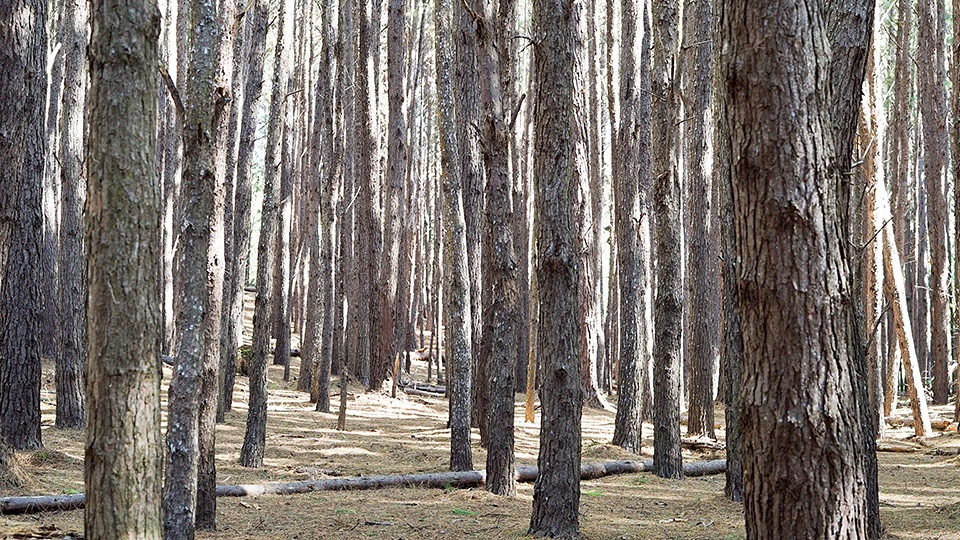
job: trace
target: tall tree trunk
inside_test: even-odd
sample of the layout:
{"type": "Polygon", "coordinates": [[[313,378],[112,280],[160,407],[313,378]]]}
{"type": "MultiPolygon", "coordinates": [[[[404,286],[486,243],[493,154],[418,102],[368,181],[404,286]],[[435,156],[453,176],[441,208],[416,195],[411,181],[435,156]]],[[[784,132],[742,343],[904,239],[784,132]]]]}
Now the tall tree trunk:
{"type": "Polygon", "coordinates": [[[41,357],[43,295],[42,291],[43,207],[44,159],[46,148],[43,123],[46,86],[46,5],[44,0],[19,0],[4,3],[0,8],[0,50],[5,51],[0,63],[0,161],[4,165],[0,171],[0,441],[17,450],[41,448],[40,413],[41,357]]]}
{"type": "Polygon", "coordinates": [[[581,184],[578,190],[579,248],[581,260],[579,277],[580,281],[581,336],[580,343],[581,379],[585,405],[594,408],[605,408],[609,405],[599,392],[597,375],[599,358],[603,347],[603,330],[601,314],[602,304],[602,259],[599,241],[602,230],[601,202],[602,198],[599,129],[599,112],[596,103],[598,78],[596,74],[596,39],[594,26],[596,0],[589,0],[586,7],[589,32],[584,35],[586,42],[587,95],[586,110],[588,157],[587,174],[580,178],[581,184]]]}
{"type": "MultiPolygon", "coordinates": [[[[185,89],[184,146],[184,210],[180,233],[177,268],[182,296],[176,322],[178,335],[173,378],[170,384],[167,437],[167,461],[163,497],[165,538],[194,538],[197,517],[199,467],[202,449],[207,452],[203,460],[206,469],[203,507],[215,509],[213,447],[218,377],[223,275],[223,179],[226,125],[229,115],[229,91],[232,57],[233,4],[226,0],[222,19],[216,2],[199,0],[187,4],[191,40],[185,89]]],[[[213,515],[208,512],[205,520],[206,528],[212,528],[213,515]]]]}
{"type": "Polygon", "coordinates": [[[85,202],[86,182],[83,167],[85,135],[85,115],[87,78],[86,59],[88,12],[86,2],[78,0],[65,1],[63,34],[65,50],[63,101],[60,125],[60,160],[62,184],[61,193],[61,228],[58,295],[59,301],[59,333],[56,351],[56,426],[62,428],[83,428],[85,415],[84,372],[86,361],[86,265],[83,242],[83,209],[85,202]]]}
{"type": "MultiPolygon", "coordinates": [[[[913,246],[910,215],[911,194],[910,167],[910,127],[913,123],[911,104],[913,88],[912,74],[911,39],[913,23],[913,0],[897,0],[897,30],[895,39],[896,49],[894,69],[893,104],[890,113],[890,185],[892,193],[892,213],[895,220],[892,224],[898,250],[905,262],[913,255],[913,246]]],[[[900,349],[894,346],[887,360],[887,371],[884,383],[884,415],[889,417],[894,411],[899,388],[898,380],[901,369],[900,349]]],[[[900,269],[905,275],[907,311],[914,304],[912,263],[900,269]]]]}
{"type": "MultiPolygon", "coordinates": [[[[865,433],[858,385],[857,338],[850,310],[852,292],[844,217],[845,186],[843,163],[848,165],[855,127],[856,106],[848,107],[862,84],[867,39],[859,40],[863,27],[852,28],[844,47],[830,46],[828,32],[832,6],[801,0],[786,0],[749,6],[727,1],[723,16],[723,37],[729,52],[723,67],[729,127],[738,255],[742,265],[739,278],[740,312],[743,321],[744,373],[741,397],[745,516],[748,537],[869,538],[865,433]],[[783,153],[784,143],[808,150],[783,153]],[[778,45],[788,40],[795,45],[787,50],[778,45]],[[771,178],[767,184],[756,183],[755,178],[771,178]],[[846,72],[833,71],[839,66],[847,67],[846,72]],[[829,387],[815,381],[832,381],[829,387]]],[[[843,9],[872,14],[861,2],[843,9]]],[[[870,18],[863,24],[869,32],[870,18]]]]}
{"type": "Polygon", "coordinates": [[[267,131],[266,159],[264,179],[264,195],[258,253],[256,296],[254,313],[252,358],[250,369],[250,389],[248,413],[240,460],[241,466],[257,468],[262,466],[266,435],[267,389],[267,359],[270,349],[270,323],[274,281],[270,276],[277,254],[277,231],[279,226],[280,184],[278,177],[282,127],[286,105],[287,83],[290,71],[289,65],[293,16],[287,17],[290,0],[281,0],[278,20],[282,22],[275,50],[275,65],[267,131]]]}
{"type": "Polygon", "coordinates": [[[653,120],[653,140],[658,142],[652,157],[653,185],[654,241],[656,261],[656,286],[654,302],[654,333],[653,356],[654,403],[653,408],[655,474],[665,478],[679,478],[683,476],[680,435],[682,299],[681,265],[680,182],[677,168],[678,128],[680,108],[677,73],[679,9],[676,0],[655,0],[653,6],[653,68],[652,72],[653,120]]]}
{"type": "Polygon", "coordinates": [[[520,300],[516,249],[514,243],[512,187],[510,172],[510,112],[504,108],[504,86],[511,83],[502,79],[503,64],[513,60],[501,55],[510,39],[500,21],[513,19],[513,0],[499,1],[499,14],[494,10],[497,6],[494,0],[484,0],[481,5],[478,36],[482,115],[481,136],[487,182],[486,190],[485,262],[482,274],[490,300],[483,313],[485,320],[483,355],[487,357],[485,363],[488,369],[489,408],[487,442],[487,490],[500,495],[511,496],[516,494],[514,467],[514,370],[517,362],[520,300]]]}
{"type": "Polygon", "coordinates": [[[479,351],[482,340],[482,264],[481,241],[483,222],[483,169],[476,127],[479,123],[479,106],[480,100],[477,61],[477,21],[475,20],[473,2],[467,3],[462,0],[454,3],[453,14],[455,27],[453,28],[455,61],[452,67],[453,71],[454,97],[457,101],[455,126],[457,139],[464,214],[470,288],[473,375],[471,382],[471,421],[473,426],[480,428],[481,439],[485,439],[488,405],[483,382],[487,380],[486,368],[480,361],[479,351]]]}
{"type": "MultiPolygon", "coordinates": [[[[883,228],[883,258],[885,274],[884,292],[891,307],[895,325],[895,331],[904,365],[904,372],[914,423],[915,434],[919,437],[925,437],[932,433],[928,409],[921,376],[919,363],[914,342],[910,316],[906,300],[906,288],[901,267],[901,260],[892,232],[888,226],[883,228]]],[[[884,223],[893,219],[890,215],[885,186],[877,184],[877,210],[879,222],[884,223]]]]}
{"type": "MultiPolygon", "coordinates": [[[[725,477],[725,496],[735,502],[743,501],[743,481],[741,455],[740,414],[740,396],[742,377],[743,347],[739,311],[738,268],[730,157],[732,153],[730,128],[726,112],[732,104],[727,102],[727,95],[724,89],[724,68],[730,60],[725,47],[714,47],[714,82],[715,98],[714,117],[715,122],[714,145],[715,180],[717,191],[718,221],[721,258],[720,278],[721,282],[722,357],[721,383],[724,392],[725,414],[725,435],[727,466],[725,477]]],[[[721,37],[727,9],[724,2],[718,2],[714,25],[714,35],[721,37]]]]}
{"type": "Polygon", "coordinates": [[[620,348],[617,354],[619,367],[619,395],[613,443],[639,455],[641,444],[641,411],[643,387],[642,369],[646,356],[645,334],[647,297],[645,284],[647,280],[643,254],[648,249],[641,229],[649,224],[650,153],[651,143],[650,116],[651,112],[649,59],[650,36],[646,30],[642,34],[639,66],[635,59],[637,37],[636,22],[641,16],[645,30],[650,26],[646,3],[638,0],[621,0],[620,102],[621,116],[614,156],[614,177],[620,313],[620,348]]]}
{"type": "Polygon", "coordinates": [[[708,160],[713,126],[711,105],[712,75],[712,0],[697,0],[686,4],[683,15],[684,43],[680,57],[682,94],[684,106],[683,151],[685,177],[686,239],[686,325],[683,342],[685,347],[684,358],[688,383],[688,435],[705,435],[715,439],[714,420],[714,375],[717,371],[720,321],[717,262],[719,257],[716,226],[712,163],[708,160]]]}
{"type": "MultiPolygon", "coordinates": [[[[954,202],[954,242],[953,251],[955,264],[953,290],[954,307],[960,305],[960,268],[956,267],[956,262],[960,257],[960,168],[957,164],[960,159],[960,129],[955,128],[960,124],[960,0],[952,0],[952,32],[953,46],[951,79],[952,85],[952,117],[955,127],[951,132],[951,153],[954,159],[953,176],[954,202]]],[[[953,324],[952,347],[953,359],[957,366],[954,373],[955,389],[955,401],[954,422],[960,422],[960,324],[953,324]]]]}
{"type": "Polygon", "coordinates": [[[238,148],[233,228],[233,254],[229,274],[230,302],[224,304],[224,316],[227,327],[225,332],[230,340],[221,350],[221,364],[220,368],[222,387],[220,399],[224,412],[232,409],[237,353],[242,340],[244,297],[243,290],[246,282],[251,240],[251,204],[253,184],[253,147],[256,134],[257,112],[259,108],[263,78],[263,63],[268,19],[267,4],[261,0],[255,0],[244,17],[249,31],[247,53],[249,61],[245,75],[245,83],[238,148]]]}
{"type": "MultiPolygon", "coordinates": [[[[334,318],[334,290],[336,286],[333,277],[333,253],[335,248],[333,242],[333,202],[334,186],[340,164],[339,157],[334,150],[334,127],[335,117],[333,76],[334,72],[334,49],[338,40],[334,25],[334,11],[333,0],[325,0],[322,9],[323,42],[321,56],[322,75],[317,80],[321,86],[318,98],[323,101],[317,106],[317,114],[323,116],[319,119],[317,128],[322,130],[321,138],[322,150],[318,162],[324,167],[322,180],[318,175],[317,181],[322,182],[319,211],[320,227],[318,272],[319,279],[323,281],[320,310],[315,316],[320,317],[319,334],[316,339],[320,342],[319,350],[315,344],[308,354],[316,354],[312,362],[315,371],[310,397],[316,401],[316,411],[330,412],[329,392],[334,318]]],[[[311,306],[317,308],[315,301],[311,306]]]]}
{"type": "Polygon", "coordinates": [[[401,319],[398,315],[403,302],[397,302],[400,297],[399,282],[401,232],[404,222],[402,211],[403,191],[407,171],[408,149],[406,142],[406,132],[407,128],[403,111],[405,58],[406,48],[404,40],[406,16],[406,0],[391,0],[388,9],[388,33],[387,52],[389,123],[387,135],[388,150],[384,200],[384,238],[388,244],[385,250],[385,260],[383,265],[380,308],[379,351],[379,362],[372,381],[378,388],[393,367],[395,356],[403,349],[399,346],[402,341],[401,319]]]}
{"type": "Polygon", "coordinates": [[[533,31],[538,46],[535,50],[534,147],[535,213],[537,241],[537,276],[540,313],[537,346],[542,363],[540,448],[538,458],[539,473],[535,484],[533,510],[528,535],[573,538],[579,536],[579,470],[580,466],[582,394],[579,355],[580,348],[579,271],[578,240],[580,233],[576,210],[578,189],[587,173],[586,79],[586,25],[588,20],[583,3],[573,0],[533,0],[533,31]]]}
{"type": "Polygon", "coordinates": [[[449,377],[449,421],[451,433],[451,451],[450,468],[455,471],[472,469],[471,434],[472,320],[466,225],[463,206],[464,202],[459,143],[456,130],[456,108],[453,67],[455,61],[453,40],[454,6],[452,0],[437,0],[435,5],[437,88],[443,192],[444,266],[443,287],[444,311],[446,316],[444,340],[449,377]]]}
{"type": "Polygon", "coordinates": [[[930,0],[918,2],[918,47],[927,57],[926,61],[918,63],[919,101],[923,130],[923,160],[924,192],[926,196],[928,245],[931,263],[928,288],[930,296],[930,347],[933,381],[933,404],[947,404],[949,388],[949,332],[950,316],[948,302],[949,289],[948,274],[947,158],[948,147],[947,124],[948,114],[945,65],[945,0],[930,0]]]}
{"type": "MultiPolygon", "coordinates": [[[[94,0],[91,4],[92,31],[89,52],[91,88],[87,164],[87,212],[84,224],[87,244],[88,292],[87,391],[89,419],[86,433],[84,471],[87,498],[84,512],[85,534],[91,538],[133,538],[157,540],[162,536],[161,505],[162,464],[160,422],[160,349],[163,328],[158,263],[160,259],[161,201],[156,175],[157,49],[160,15],[154,2],[125,2],[94,0]]],[[[13,20],[5,14],[0,21],[13,20]]]]}

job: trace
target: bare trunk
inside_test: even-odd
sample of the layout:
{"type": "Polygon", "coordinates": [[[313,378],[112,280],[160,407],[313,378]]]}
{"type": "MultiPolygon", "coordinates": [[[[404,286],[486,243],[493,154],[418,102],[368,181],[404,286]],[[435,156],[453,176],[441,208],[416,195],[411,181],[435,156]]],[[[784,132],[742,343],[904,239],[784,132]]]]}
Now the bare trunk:
{"type": "Polygon", "coordinates": [[[163,327],[159,278],[161,207],[155,164],[156,135],[157,41],[160,17],[155,5],[93,1],[91,5],[92,30],[90,46],[90,135],[87,148],[88,208],[84,224],[87,243],[88,292],[87,391],[89,419],[86,434],[85,484],[88,497],[84,518],[87,538],[135,538],[157,540],[162,536],[161,505],[162,464],[160,426],[160,349],[163,327]]]}
{"type": "Polygon", "coordinates": [[[0,440],[17,451],[42,447],[40,425],[41,348],[43,331],[43,285],[42,255],[44,235],[42,198],[46,144],[43,125],[46,70],[46,5],[44,0],[22,0],[5,3],[0,9],[0,50],[6,51],[0,62],[0,159],[4,166],[0,171],[0,440]]]}
{"type": "Polygon", "coordinates": [[[657,142],[656,151],[652,156],[653,188],[654,241],[656,262],[656,287],[654,301],[654,318],[653,369],[654,391],[653,415],[654,425],[654,456],[656,475],[666,478],[682,478],[680,434],[682,300],[681,264],[680,181],[677,168],[678,126],[680,107],[677,85],[678,27],[679,9],[675,0],[654,0],[652,93],[653,99],[653,140],[657,142]]]}
{"type": "Polygon", "coordinates": [[[577,214],[577,192],[587,174],[586,69],[586,26],[588,19],[583,3],[570,0],[555,2],[533,0],[533,27],[538,45],[535,51],[534,145],[535,223],[537,237],[539,324],[536,348],[542,360],[541,415],[540,448],[538,458],[539,473],[534,489],[533,510],[528,535],[572,538],[579,537],[579,509],[580,490],[578,475],[580,469],[582,393],[579,354],[581,350],[580,276],[578,242],[581,232],[577,214]]]}

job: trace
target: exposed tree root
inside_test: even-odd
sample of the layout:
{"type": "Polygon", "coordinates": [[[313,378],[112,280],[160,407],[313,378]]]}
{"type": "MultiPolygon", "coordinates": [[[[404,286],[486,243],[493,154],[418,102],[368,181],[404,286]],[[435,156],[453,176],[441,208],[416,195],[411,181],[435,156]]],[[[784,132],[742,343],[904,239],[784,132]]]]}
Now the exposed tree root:
{"type": "MultiPolygon", "coordinates": [[[[392,475],[326,479],[290,482],[240,485],[218,485],[216,491],[217,497],[238,497],[274,494],[282,495],[333,490],[358,490],[397,487],[467,488],[483,485],[485,481],[485,470],[474,471],[392,475]]],[[[49,511],[64,511],[82,508],[85,503],[85,494],[49,496],[0,497],[0,514],[25,514],[49,511]]],[[[620,474],[647,472],[652,470],[652,461],[615,461],[615,462],[584,463],[581,468],[581,479],[585,480],[620,474]]],[[[723,473],[726,467],[726,460],[714,460],[683,464],[685,476],[699,476],[723,473]]],[[[538,471],[537,466],[521,466],[516,469],[517,481],[529,483],[535,481],[538,471]]]]}

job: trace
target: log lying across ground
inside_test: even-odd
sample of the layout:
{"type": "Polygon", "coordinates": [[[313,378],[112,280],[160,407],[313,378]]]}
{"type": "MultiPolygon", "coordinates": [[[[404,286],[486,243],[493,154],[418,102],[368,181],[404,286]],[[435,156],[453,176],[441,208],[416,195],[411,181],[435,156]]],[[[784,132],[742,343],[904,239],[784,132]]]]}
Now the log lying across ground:
{"type": "MultiPolygon", "coordinates": [[[[217,497],[238,497],[274,494],[283,495],[335,490],[359,490],[395,487],[468,488],[485,484],[485,470],[474,471],[430,473],[338,478],[280,483],[224,485],[217,485],[216,492],[217,497]]],[[[82,508],[86,500],[83,493],[59,496],[0,497],[0,514],[25,514],[49,511],[64,511],[82,508]]],[[[612,462],[586,463],[581,465],[581,479],[586,480],[620,474],[647,472],[652,470],[652,461],[616,461],[612,462]]],[[[699,476],[723,473],[726,469],[726,460],[714,460],[683,464],[686,476],[699,476]]],[[[534,482],[539,471],[536,466],[520,466],[515,470],[518,482],[534,482]]]]}

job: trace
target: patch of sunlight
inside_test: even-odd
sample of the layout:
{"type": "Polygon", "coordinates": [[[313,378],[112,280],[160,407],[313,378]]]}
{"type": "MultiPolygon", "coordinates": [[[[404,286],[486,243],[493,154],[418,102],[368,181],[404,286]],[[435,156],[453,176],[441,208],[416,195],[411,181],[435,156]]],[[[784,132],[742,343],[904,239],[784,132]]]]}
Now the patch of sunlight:
{"type": "Polygon", "coordinates": [[[323,456],[327,457],[338,456],[379,456],[380,454],[358,447],[336,447],[322,450],[321,449],[318,453],[323,456]]]}

